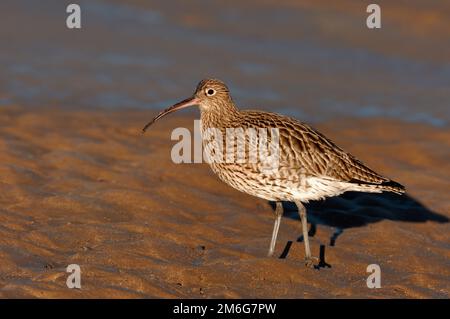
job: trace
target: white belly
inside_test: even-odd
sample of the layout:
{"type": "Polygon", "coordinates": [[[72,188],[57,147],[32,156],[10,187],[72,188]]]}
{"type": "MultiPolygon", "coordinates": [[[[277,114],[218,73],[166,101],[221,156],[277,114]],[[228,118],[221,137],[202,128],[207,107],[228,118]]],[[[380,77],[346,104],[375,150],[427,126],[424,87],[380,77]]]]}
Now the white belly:
{"type": "Polygon", "coordinates": [[[312,200],[320,200],[329,197],[337,196],[347,191],[381,192],[379,189],[373,189],[363,188],[355,184],[333,180],[328,178],[312,177],[306,177],[304,181],[298,180],[295,181],[283,179],[273,179],[269,177],[264,178],[257,174],[253,175],[236,170],[232,173],[231,179],[223,170],[217,169],[212,165],[213,171],[226,183],[236,189],[245,193],[261,198],[272,201],[292,201],[297,200],[303,203],[307,203],[312,200]]]}

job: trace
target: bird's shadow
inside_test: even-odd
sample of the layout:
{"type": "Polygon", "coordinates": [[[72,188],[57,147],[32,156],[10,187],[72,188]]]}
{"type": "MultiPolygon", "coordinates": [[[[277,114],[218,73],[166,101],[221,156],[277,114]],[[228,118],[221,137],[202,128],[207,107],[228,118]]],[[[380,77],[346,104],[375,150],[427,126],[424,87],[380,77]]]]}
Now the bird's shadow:
{"type": "MultiPolygon", "coordinates": [[[[329,245],[334,246],[338,237],[348,228],[360,227],[383,220],[401,221],[410,222],[422,222],[431,221],[441,223],[446,223],[450,220],[445,216],[430,210],[418,201],[406,194],[400,196],[395,194],[387,193],[376,194],[370,193],[349,192],[340,196],[329,198],[323,201],[316,201],[305,204],[307,211],[308,222],[311,224],[309,231],[309,236],[313,237],[316,233],[317,225],[324,225],[335,228],[335,231],[330,238],[329,245]]],[[[291,202],[283,202],[284,216],[293,219],[299,220],[298,210],[295,204],[291,202]]],[[[325,260],[325,245],[321,245],[319,263],[315,268],[332,267],[325,260]]],[[[280,257],[281,258],[286,258],[292,245],[292,241],[288,241],[280,257]]],[[[273,210],[275,210],[275,202],[269,202],[273,210]]],[[[296,240],[300,242],[304,240],[302,235],[296,240]]]]}

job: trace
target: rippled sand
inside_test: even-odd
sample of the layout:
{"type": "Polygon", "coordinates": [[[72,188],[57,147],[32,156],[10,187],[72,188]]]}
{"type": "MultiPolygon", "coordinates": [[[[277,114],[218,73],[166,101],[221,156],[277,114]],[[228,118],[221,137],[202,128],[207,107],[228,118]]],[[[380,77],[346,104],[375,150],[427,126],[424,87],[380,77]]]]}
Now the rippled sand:
{"type": "Polygon", "coordinates": [[[449,165],[450,133],[448,129],[379,119],[345,119],[338,121],[317,123],[316,127],[376,170],[404,184],[409,196],[352,194],[309,205],[309,218],[314,224],[311,241],[313,253],[318,256],[322,245],[324,254],[319,270],[306,269],[303,265],[303,243],[298,241],[301,232],[295,211],[288,212],[282,222],[276,252],[281,258],[266,258],[273,222],[272,208],[267,202],[238,192],[220,182],[205,164],[175,165],[170,160],[170,131],[177,126],[192,128],[194,115],[169,116],[150,129],[145,136],[139,130],[155,113],[151,111],[29,109],[7,106],[0,111],[0,297],[151,297],[285,297],[289,298],[336,297],[429,297],[448,298],[450,281],[449,218],[449,165]],[[66,265],[79,263],[82,273],[82,290],[66,288],[66,265]],[[375,263],[382,267],[382,289],[368,289],[366,267],[375,263]]]}

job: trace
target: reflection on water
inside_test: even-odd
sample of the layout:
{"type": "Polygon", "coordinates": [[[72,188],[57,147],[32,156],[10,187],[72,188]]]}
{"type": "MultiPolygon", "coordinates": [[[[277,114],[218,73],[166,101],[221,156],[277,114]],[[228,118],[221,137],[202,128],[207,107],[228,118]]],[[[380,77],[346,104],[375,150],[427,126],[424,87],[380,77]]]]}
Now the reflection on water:
{"type": "MultiPolygon", "coordinates": [[[[365,29],[365,7],[356,7],[344,1],[341,6],[348,6],[348,12],[312,1],[294,5],[287,1],[249,1],[244,4],[236,1],[178,2],[155,1],[150,4],[145,1],[78,1],[82,9],[82,30],[68,30],[65,26],[65,4],[57,0],[33,1],[7,1],[0,4],[0,41],[7,44],[0,52],[0,62],[4,67],[0,75],[0,105],[15,103],[32,106],[53,105],[64,107],[128,107],[161,108],[190,94],[199,80],[205,77],[219,77],[229,84],[236,102],[246,107],[275,110],[299,117],[307,121],[327,120],[336,116],[389,117],[445,127],[449,122],[450,44],[448,33],[440,27],[441,20],[450,14],[438,6],[429,8],[430,13],[437,12],[437,22],[424,21],[422,33],[409,29],[404,16],[395,16],[395,4],[385,4],[392,14],[384,17],[382,29],[376,31],[365,29]]],[[[413,0],[402,12],[413,17],[421,12],[413,0]]]]}

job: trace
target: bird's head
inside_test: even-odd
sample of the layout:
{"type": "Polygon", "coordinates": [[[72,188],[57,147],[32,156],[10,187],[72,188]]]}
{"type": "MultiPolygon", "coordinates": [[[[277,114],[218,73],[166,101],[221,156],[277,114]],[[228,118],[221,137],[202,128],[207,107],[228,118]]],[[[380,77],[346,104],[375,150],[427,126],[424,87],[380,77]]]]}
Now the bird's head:
{"type": "Polygon", "coordinates": [[[148,127],[161,118],[168,114],[187,107],[196,105],[199,106],[201,112],[223,112],[225,117],[227,115],[227,111],[234,110],[235,107],[231,98],[228,87],[221,81],[216,79],[204,79],[198,83],[196,90],[192,96],[167,108],[161,112],[143,128],[144,133],[148,127]]]}

